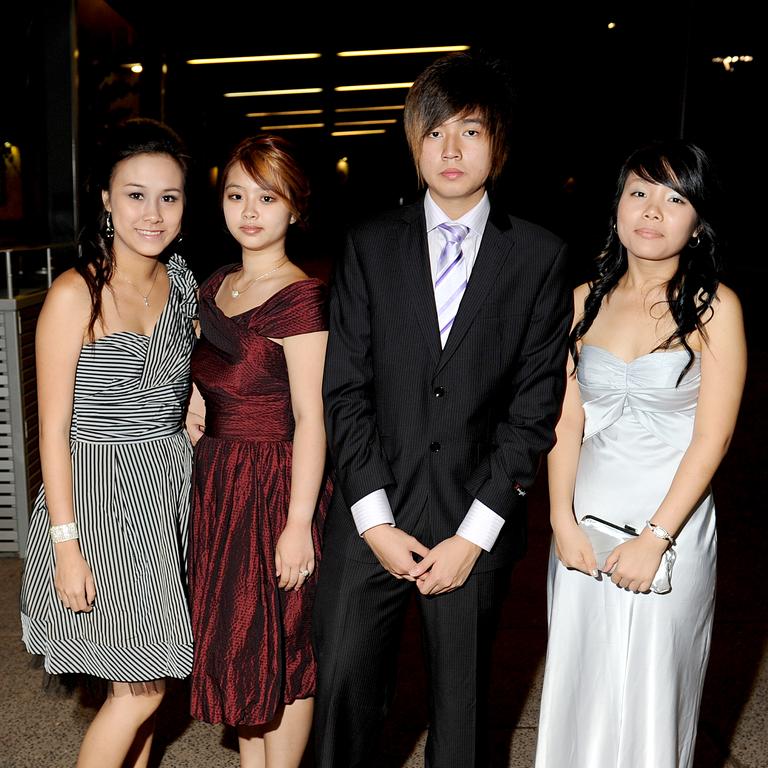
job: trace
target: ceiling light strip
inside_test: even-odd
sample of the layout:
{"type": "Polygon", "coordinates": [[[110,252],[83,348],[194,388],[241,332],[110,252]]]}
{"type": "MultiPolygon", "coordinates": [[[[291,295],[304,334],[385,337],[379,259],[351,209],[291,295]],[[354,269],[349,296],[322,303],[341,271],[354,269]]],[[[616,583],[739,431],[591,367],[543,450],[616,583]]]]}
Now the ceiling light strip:
{"type": "Polygon", "coordinates": [[[392,105],[390,106],[378,106],[358,107],[338,108],[334,109],[334,113],[348,113],[353,112],[376,111],[403,110],[405,105],[392,105]]]}
{"type": "Polygon", "coordinates": [[[340,92],[363,91],[374,90],[397,89],[403,88],[406,89],[410,88],[413,84],[413,82],[402,82],[400,83],[365,84],[356,85],[338,86],[334,88],[335,91],[340,92]]]}
{"type": "Polygon", "coordinates": [[[247,63],[273,61],[302,60],[321,58],[322,54],[318,53],[301,53],[297,54],[282,54],[232,57],[200,58],[187,60],[187,64],[194,65],[236,63],[247,63]]]}
{"type": "Polygon", "coordinates": [[[230,98],[240,97],[259,96],[293,95],[315,93],[320,93],[324,90],[321,88],[298,88],[296,89],[285,89],[271,90],[240,92],[230,92],[224,93],[224,96],[230,98]]]}
{"type": "Polygon", "coordinates": [[[264,125],[260,126],[260,130],[274,130],[297,129],[321,128],[325,127],[325,123],[312,123],[310,124],[293,124],[271,125],[264,125]]]}
{"type": "Polygon", "coordinates": [[[456,52],[469,50],[469,45],[448,45],[446,46],[434,46],[403,48],[369,50],[347,51],[338,52],[337,57],[354,57],[367,56],[412,54],[456,52]]]}
{"type": "Polygon", "coordinates": [[[337,131],[331,132],[331,136],[337,137],[342,136],[357,136],[361,135],[382,134],[386,133],[386,129],[370,129],[368,130],[337,131]]]}

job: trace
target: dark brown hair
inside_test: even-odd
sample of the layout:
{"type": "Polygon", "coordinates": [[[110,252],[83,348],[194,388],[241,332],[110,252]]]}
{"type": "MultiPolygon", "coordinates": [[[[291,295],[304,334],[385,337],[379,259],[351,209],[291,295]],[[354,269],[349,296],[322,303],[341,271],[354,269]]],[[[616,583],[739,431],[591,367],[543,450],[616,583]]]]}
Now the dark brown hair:
{"type": "Polygon", "coordinates": [[[134,118],[115,126],[101,146],[91,178],[88,191],[97,198],[98,213],[94,223],[85,227],[80,237],[81,258],[75,263],[75,268],[85,281],[91,297],[91,312],[87,329],[88,338],[93,341],[95,324],[102,318],[102,291],[110,285],[114,270],[113,238],[107,231],[107,213],[103,205],[102,192],[109,192],[116,166],[122,161],[143,154],[156,154],[167,155],[177,162],[186,180],[189,159],[180,138],[171,128],[154,120],[143,118],[134,118]]]}
{"type": "Polygon", "coordinates": [[[309,183],[306,176],[294,157],[291,144],[281,137],[268,134],[260,134],[244,139],[235,147],[221,174],[220,194],[223,200],[228,176],[232,169],[239,164],[252,179],[264,189],[275,193],[282,199],[300,226],[305,227],[310,190],[309,183]]]}

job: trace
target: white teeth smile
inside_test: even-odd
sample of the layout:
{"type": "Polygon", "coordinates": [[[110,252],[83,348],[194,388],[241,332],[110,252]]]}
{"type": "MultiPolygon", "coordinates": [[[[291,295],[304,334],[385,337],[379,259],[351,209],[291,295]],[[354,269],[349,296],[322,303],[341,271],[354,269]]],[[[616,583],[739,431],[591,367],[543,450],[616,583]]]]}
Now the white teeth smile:
{"type": "Polygon", "coordinates": [[[141,235],[146,236],[158,236],[162,234],[162,231],[158,231],[144,230],[139,229],[135,230],[141,235]]]}

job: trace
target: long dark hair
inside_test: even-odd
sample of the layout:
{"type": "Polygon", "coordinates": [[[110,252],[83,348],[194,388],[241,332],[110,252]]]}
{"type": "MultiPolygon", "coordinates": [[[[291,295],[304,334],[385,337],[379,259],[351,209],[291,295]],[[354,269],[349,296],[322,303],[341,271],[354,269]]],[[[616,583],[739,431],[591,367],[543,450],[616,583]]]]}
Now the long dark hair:
{"type": "Polygon", "coordinates": [[[689,359],[678,380],[678,385],[694,362],[694,354],[688,342],[689,335],[696,330],[706,339],[706,324],[712,316],[712,305],[716,297],[721,267],[714,225],[717,209],[719,185],[710,160],[704,151],[693,143],[678,140],[650,144],[635,151],[627,159],[621,168],[614,197],[608,239],[596,262],[597,277],[590,284],[583,315],[571,331],[569,343],[574,362],[578,362],[577,342],[584,337],[592,325],[605,298],[610,294],[627,270],[627,253],[618,236],[616,228],[618,206],[628,177],[633,172],[647,182],[666,185],[685,197],[695,209],[698,219],[695,236],[691,238],[681,251],[676,272],[666,285],[666,301],[675,324],[675,331],[652,351],[664,350],[681,345],[688,353],[689,359]]]}
{"type": "MultiPolygon", "coordinates": [[[[95,211],[92,222],[84,227],[79,239],[81,255],[74,267],[85,281],[90,294],[91,310],[87,331],[89,339],[93,340],[95,324],[102,318],[102,293],[105,287],[109,287],[114,273],[114,260],[113,239],[107,228],[107,214],[102,201],[102,191],[109,191],[115,168],[120,161],[142,154],[161,154],[170,156],[178,163],[186,180],[188,158],[182,142],[178,135],[166,125],[147,118],[135,118],[126,121],[113,128],[102,145],[88,185],[88,192],[94,199],[95,211]]],[[[162,254],[161,259],[167,258],[167,254],[162,254]]]]}

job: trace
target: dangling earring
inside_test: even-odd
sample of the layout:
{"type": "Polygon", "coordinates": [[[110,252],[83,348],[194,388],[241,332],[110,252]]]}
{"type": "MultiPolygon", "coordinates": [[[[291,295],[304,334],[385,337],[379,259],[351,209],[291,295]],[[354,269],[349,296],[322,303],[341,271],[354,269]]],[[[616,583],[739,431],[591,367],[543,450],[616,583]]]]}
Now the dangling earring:
{"type": "Polygon", "coordinates": [[[617,224],[614,222],[612,226],[614,232],[617,233],[617,224]]]}
{"type": "Polygon", "coordinates": [[[112,221],[111,212],[107,211],[106,214],[105,235],[107,239],[111,240],[114,236],[114,229],[112,221]]]}
{"type": "Polygon", "coordinates": [[[688,245],[691,249],[697,248],[700,244],[700,238],[699,234],[697,234],[691,238],[688,245]]]}
{"type": "Polygon", "coordinates": [[[289,220],[289,224],[294,224],[296,221],[297,220],[295,216],[291,215],[290,219],[289,220]]]}

